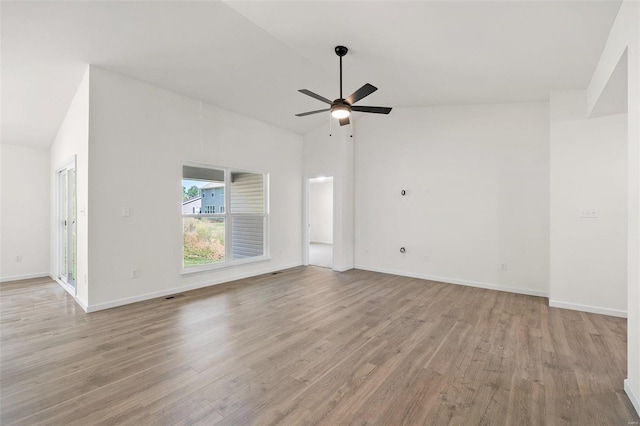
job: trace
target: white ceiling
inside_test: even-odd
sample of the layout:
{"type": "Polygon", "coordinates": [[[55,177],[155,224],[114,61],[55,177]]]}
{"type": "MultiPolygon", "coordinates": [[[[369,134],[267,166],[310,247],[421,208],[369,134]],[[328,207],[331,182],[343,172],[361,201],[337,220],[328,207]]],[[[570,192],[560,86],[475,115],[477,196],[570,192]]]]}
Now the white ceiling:
{"type": "Polygon", "coordinates": [[[1,2],[1,71],[2,143],[50,146],[88,63],[93,64],[296,132],[305,133],[328,120],[326,115],[297,118],[294,113],[323,108],[324,104],[296,92],[304,87],[331,99],[338,98],[338,60],[332,48],[341,43],[351,50],[344,60],[345,96],[368,81],[380,90],[358,104],[399,107],[445,104],[545,101],[551,89],[586,88],[621,2],[617,1],[520,1],[516,2],[454,1],[266,1],[91,2],[23,1],[1,2]]]}

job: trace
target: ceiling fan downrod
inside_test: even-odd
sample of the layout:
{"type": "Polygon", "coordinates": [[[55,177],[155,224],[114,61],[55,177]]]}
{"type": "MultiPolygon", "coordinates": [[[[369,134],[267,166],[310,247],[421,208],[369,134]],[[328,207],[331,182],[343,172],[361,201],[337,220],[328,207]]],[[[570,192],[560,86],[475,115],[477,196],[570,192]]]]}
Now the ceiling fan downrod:
{"type": "Polygon", "coordinates": [[[348,48],[344,46],[336,46],[335,49],[335,53],[339,56],[340,72],[340,99],[343,99],[343,90],[342,63],[342,57],[346,55],[348,52],[348,48]]]}

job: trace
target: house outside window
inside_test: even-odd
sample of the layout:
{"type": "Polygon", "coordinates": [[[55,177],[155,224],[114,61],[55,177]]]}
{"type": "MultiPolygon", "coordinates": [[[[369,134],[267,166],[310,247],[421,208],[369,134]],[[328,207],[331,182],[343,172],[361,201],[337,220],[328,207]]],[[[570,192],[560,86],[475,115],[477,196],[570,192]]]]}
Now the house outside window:
{"type": "Polygon", "coordinates": [[[201,188],[202,198],[202,206],[204,211],[210,213],[213,211],[208,207],[213,207],[213,210],[220,212],[220,208],[224,206],[224,195],[225,193],[224,182],[211,182],[206,184],[201,188]]]}

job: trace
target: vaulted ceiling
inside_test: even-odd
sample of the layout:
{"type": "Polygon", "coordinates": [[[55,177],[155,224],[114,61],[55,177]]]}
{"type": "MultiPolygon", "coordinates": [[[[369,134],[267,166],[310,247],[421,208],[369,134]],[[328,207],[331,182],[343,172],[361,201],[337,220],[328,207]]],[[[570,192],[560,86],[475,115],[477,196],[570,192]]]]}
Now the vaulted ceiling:
{"type": "Polygon", "coordinates": [[[326,115],[297,118],[293,114],[323,107],[320,102],[296,92],[303,87],[332,99],[338,97],[338,60],[332,49],[342,43],[351,49],[344,60],[345,95],[369,81],[380,89],[361,104],[406,107],[430,105],[546,101],[550,90],[587,87],[621,2],[617,1],[387,1],[288,1],[64,2],[1,2],[1,71],[2,143],[50,146],[88,63],[150,83],[298,133],[305,133],[328,120],[326,115]]]}

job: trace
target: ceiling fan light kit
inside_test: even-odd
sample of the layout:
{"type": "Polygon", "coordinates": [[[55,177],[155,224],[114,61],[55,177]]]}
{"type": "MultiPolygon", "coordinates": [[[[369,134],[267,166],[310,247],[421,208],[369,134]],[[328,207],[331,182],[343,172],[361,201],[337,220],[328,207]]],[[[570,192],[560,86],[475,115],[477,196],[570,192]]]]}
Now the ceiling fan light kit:
{"type": "Polygon", "coordinates": [[[344,46],[335,46],[335,52],[340,61],[340,97],[332,101],[306,89],[300,89],[299,92],[330,105],[330,108],[321,109],[298,114],[295,115],[299,117],[330,111],[332,116],[338,119],[341,126],[350,124],[349,117],[352,111],[380,114],[389,114],[392,108],[388,107],[354,106],[355,103],[377,90],[375,86],[367,83],[346,98],[343,98],[342,85],[342,57],[347,54],[348,48],[344,46]]]}
{"type": "Polygon", "coordinates": [[[349,117],[351,110],[347,105],[338,105],[331,109],[331,114],[333,117],[338,119],[345,118],[349,117]]]}

